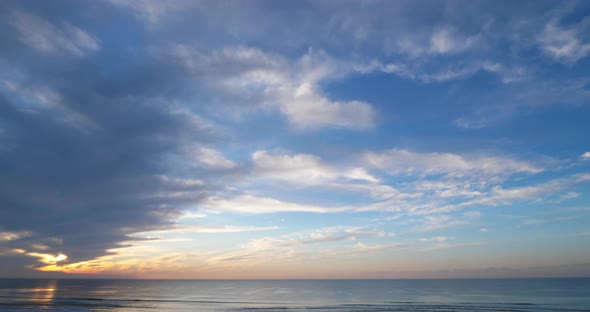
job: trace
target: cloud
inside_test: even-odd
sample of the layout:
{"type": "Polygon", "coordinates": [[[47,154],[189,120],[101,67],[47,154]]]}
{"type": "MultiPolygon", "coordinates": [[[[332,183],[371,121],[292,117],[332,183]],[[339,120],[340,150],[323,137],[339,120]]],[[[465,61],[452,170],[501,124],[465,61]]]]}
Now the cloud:
{"type": "Polygon", "coordinates": [[[24,237],[31,236],[32,234],[31,232],[27,231],[24,231],[20,232],[0,232],[0,241],[8,241],[17,240],[24,237]]]}
{"type": "MultiPolygon", "coordinates": [[[[429,232],[438,230],[470,224],[470,221],[462,219],[455,218],[449,215],[437,214],[439,215],[430,215],[423,217],[420,221],[420,225],[414,228],[415,231],[422,232],[429,232]]],[[[438,238],[443,240],[443,241],[448,239],[447,237],[439,236],[438,238]]],[[[436,240],[436,238],[431,238],[431,240],[436,240]]]]}
{"type": "Polygon", "coordinates": [[[580,158],[584,160],[590,160],[590,152],[584,152],[586,153],[582,154],[580,158]]]}
{"type": "Polygon", "coordinates": [[[323,162],[320,157],[308,154],[283,154],[276,152],[270,152],[262,150],[252,153],[252,159],[253,167],[252,172],[253,176],[262,177],[266,179],[287,181],[297,184],[319,184],[337,180],[358,181],[373,183],[377,183],[378,179],[369,174],[365,169],[360,167],[348,169],[349,168],[334,168],[323,162]]]}
{"type": "MultiPolygon", "coordinates": [[[[482,206],[491,206],[510,205],[515,202],[533,200],[539,202],[546,201],[547,198],[567,188],[579,183],[583,183],[589,180],[589,176],[585,173],[581,173],[551,180],[540,184],[519,187],[507,188],[496,185],[490,188],[488,192],[477,198],[460,202],[454,204],[438,206],[438,207],[421,210],[421,213],[443,213],[457,210],[469,207],[482,206]]],[[[564,196],[559,196],[562,201],[564,196]]],[[[565,194],[566,198],[570,192],[565,194]]]]}
{"type": "Polygon", "coordinates": [[[284,235],[277,237],[269,237],[253,240],[243,246],[245,249],[257,251],[264,250],[272,250],[278,248],[292,247],[297,246],[328,243],[351,240],[353,241],[360,237],[383,237],[388,234],[375,228],[365,227],[331,227],[314,230],[310,230],[284,235]]]}
{"type": "Polygon", "coordinates": [[[354,249],[358,249],[361,251],[372,251],[388,249],[396,249],[408,247],[408,245],[406,244],[367,244],[360,242],[354,245],[354,249]]]}
{"type": "Polygon", "coordinates": [[[172,0],[161,2],[162,1],[140,0],[111,0],[112,4],[130,9],[136,16],[150,23],[157,23],[164,17],[169,14],[195,6],[195,5],[192,1],[180,0],[172,0]]]}
{"type": "Polygon", "coordinates": [[[178,45],[162,52],[165,56],[174,58],[194,74],[197,79],[205,79],[207,83],[230,96],[251,102],[252,107],[276,109],[286,117],[290,124],[297,128],[313,130],[324,127],[338,127],[362,129],[374,127],[375,111],[370,104],[360,101],[334,101],[325,96],[319,86],[322,81],[335,79],[351,69],[343,69],[325,53],[311,50],[296,61],[292,62],[280,56],[249,47],[229,47],[207,54],[187,45],[178,45]]]}
{"type": "Polygon", "coordinates": [[[477,39],[476,35],[465,38],[459,38],[455,33],[454,29],[447,27],[442,27],[436,30],[432,33],[430,45],[429,52],[442,54],[447,53],[457,53],[465,50],[472,46],[477,39]]]}
{"type": "Polygon", "coordinates": [[[452,238],[445,236],[434,236],[436,237],[426,238],[421,238],[420,241],[427,242],[444,242],[452,238]]]}
{"type": "Polygon", "coordinates": [[[338,207],[330,208],[286,202],[267,197],[258,197],[246,194],[227,199],[219,197],[209,197],[206,201],[201,204],[201,207],[209,209],[242,213],[254,214],[265,213],[290,212],[332,213],[341,212],[349,209],[348,208],[338,207]]]}
{"type": "Polygon", "coordinates": [[[538,38],[539,44],[544,53],[548,56],[559,62],[571,64],[575,63],[581,59],[586,57],[590,52],[590,39],[581,37],[582,34],[587,33],[590,28],[590,19],[586,18],[584,20],[567,28],[560,25],[559,21],[554,19],[547,23],[538,38]]]}
{"type": "Polygon", "coordinates": [[[67,255],[61,253],[56,255],[48,254],[33,252],[29,252],[25,255],[38,258],[38,261],[44,264],[50,265],[54,265],[60,262],[64,261],[68,259],[67,255]]]}
{"type": "Polygon", "coordinates": [[[210,148],[201,147],[194,150],[194,156],[196,160],[208,166],[213,168],[226,169],[233,169],[237,165],[232,161],[224,157],[220,152],[210,148]]]}
{"type": "Polygon", "coordinates": [[[538,77],[514,86],[510,85],[506,88],[494,89],[479,95],[477,100],[480,104],[474,107],[471,112],[455,119],[455,124],[461,128],[472,129],[479,129],[492,126],[498,122],[534,110],[542,110],[549,107],[574,108],[584,106],[590,96],[590,91],[587,87],[590,80],[578,77],[574,78],[553,73],[546,77],[538,77]]]}
{"type": "Polygon", "coordinates": [[[490,73],[498,76],[503,83],[514,83],[524,80],[527,76],[527,72],[525,68],[520,66],[510,67],[498,62],[477,60],[471,62],[455,64],[441,66],[424,66],[423,64],[409,61],[393,63],[383,63],[375,61],[362,65],[356,65],[355,69],[362,73],[366,74],[378,71],[385,73],[392,74],[402,78],[419,81],[423,83],[442,83],[455,80],[466,79],[480,72],[490,73]]]}
{"type": "Polygon", "coordinates": [[[316,90],[316,87],[304,82],[295,89],[281,90],[285,92],[279,95],[279,100],[284,105],[281,105],[281,110],[288,118],[291,123],[297,127],[305,129],[309,128],[313,129],[324,126],[329,126],[359,128],[369,128],[373,126],[375,114],[373,108],[367,103],[360,101],[330,101],[316,90]]]}
{"type": "Polygon", "coordinates": [[[370,152],[365,155],[365,160],[374,167],[381,169],[392,175],[428,175],[445,174],[451,176],[462,176],[476,174],[490,175],[509,174],[513,174],[518,172],[529,173],[538,173],[543,170],[526,162],[500,157],[468,157],[450,153],[422,153],[412,152],[405,150],[392,149],[382,152],[370,152]]]}
{"type": "Polygon", "coordinates": [[[95,52],[100,49],[100,41],[96,38],[85,31],[65,21],[60,25],[53,24],[39,17],[20,11],[15,11],[12,16],[12,24],[20,34],[19,40],[30,47],[41,52],[56,54],[64,53],[76,56],[83,56],[89,53],[95,52]]]}
{"type": "MultiPolygon", "coordinates": [[[[37,16],[10,9],[4,10],[10,18],[4,20],[3,35],[13,27],[17,31],[9,36],[0,36],[0,44],[11,49],[0,49],[0,121],[3,147],[0,151],[0,225],[2,233],[31,233],[27,235],[7,235],[2,247],[23,252],[11,254],[0,268],[0,274],[28,274],[23,266],[39,269],[38,255],[68,256],[59,263],[74,263],[99,257],[128,240],[133,233],[149,230],[170,228],[181,215],[182,207],[197,203],[215,188],[200,172],[186,170],[181,164],[189,162],[182,149],[187,146],[207,146],[220,140],[221,134],[217,127],[193,111],[183,102],[158,96],[153,86],[173,85],[176,81],[156,64],[125,66],[98,64],[79,59],[75,62],[56,57],[61,55],[83,57],[101,50],[100,41],[73,24],[46,18],[40,9],[37,16]],[[151,69],[161,74],[140,75],[151,69]],[[118,71],[118,75],[104,74],[108,70],[118,71]],[[41,53],[30,53],[31,48],[41,53]]],[[[133,64],[138,55],[122,51],[118,57],[118,64],[133,64]]]]}
{"type": "Polygon", "coordinates": [[[64,101],[59,93],[47,87],[25,86],[17,82],[5,80],[0,82],[0,89],[10,96],[14,99],[11,103],[15,108],[25,112],[36,113],[45,113],[59,122],[63,122],[72,126],[77,127],[82,129],[95,130],[96,126],[89,118],[78,112],[73,110],[63,103],[64,101]]]}
{"type": "MultiPolygon", "coordinates": [[[[305,252],[310,251],[312,255],[322,258],[331,253],[329,250],[321,249],[327,246],[341,242],[354,241],[363,237],[391,237],[390,233],[384,232],[372,227],[361,227],[337,226],[310,230],[306,230],[274,237],[265,237],[252,240],[240,246],[240,250],[223,253],[208,259],[208,263],[216,266],[220,266],[226,270],[236,268],[241,268],[245,265],[260,264],[270,262],[279,261],[282,263],[288,263],[296,261],[308,261],[309,255],[305,252]]],[[[389,244],[381,246],[384,248],[401,248],[406,246],[402,244],[389,244]]],[[[355,247],[355,253],[362,249],[355,247]]],[[[350,254],[349,250],[346,254],[350,254]]]]}
{"type": "Polygon", "coordinates": [[[432,245],[434,246],[427,247],[422,249],[422,251],[432,251],[446,249],[456,248],[475,247],[483,246],[489,244],[486,242],[469,242],[467,243],[457,243],[453,244],[449,243],[437,243],[432,245]]]}
{"type": "Polygon", "coordinates": [[[137,233],[135,234],[148,233],[174,233],[172,232],[181,233],[235,233],[246,232],[259,231],[276,230],[280,228],[276,226],[267,226],[263,227],[255,226],[240,226],[226,225],[222,226],[204,225],[186,225],[180,224],[171,228],[163,230],[157,230],[145,232],[137,233]]]}
{"type": "MultiPolygon", "coordinates": [[[[446,56],[463,53],[476,48],[482,43],[483,39],[479,29],[476,33],[471,34],[459,32],[453,25],[437,25],[427,29],[406,29],[405,32],[397,34],[397,40],[388,37],[385,42],[385,47],[387,50],[407,55],[412,58],[421,58],[426,59],[432,56],[446,56]]],[[[481,27],[485,27],[484,23],[481,27]]]]}

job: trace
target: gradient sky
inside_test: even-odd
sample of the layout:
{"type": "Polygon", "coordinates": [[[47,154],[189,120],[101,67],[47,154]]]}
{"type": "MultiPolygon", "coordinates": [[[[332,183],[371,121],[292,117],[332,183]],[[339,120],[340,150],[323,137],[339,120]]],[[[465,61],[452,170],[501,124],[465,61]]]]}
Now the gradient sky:
{"type": "Polygon", "coordinates": [[[590,1],[125,1],[57,1],[0,1],[0,277],[75,276],[161,278],[392,278],[590,276],[590,1]]]}

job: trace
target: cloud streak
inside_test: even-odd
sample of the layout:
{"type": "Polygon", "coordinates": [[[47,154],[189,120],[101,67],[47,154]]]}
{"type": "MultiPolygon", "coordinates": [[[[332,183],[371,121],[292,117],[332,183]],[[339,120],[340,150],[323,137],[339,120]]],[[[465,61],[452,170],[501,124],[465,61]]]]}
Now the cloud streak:
{"type": "Polygon", "coordinates": [[[79,57],[98,51],[100,48],[100,41],[96,38],[85,31],[69,23],[65,22],[61,25],[55,25],[39,17],[18,11],[14,11],[12,18],[12,25],[16,28],[20,35],[19,40],[24,44],[34,49],[44,53],[59,54],[67,54],[79,57]]]}

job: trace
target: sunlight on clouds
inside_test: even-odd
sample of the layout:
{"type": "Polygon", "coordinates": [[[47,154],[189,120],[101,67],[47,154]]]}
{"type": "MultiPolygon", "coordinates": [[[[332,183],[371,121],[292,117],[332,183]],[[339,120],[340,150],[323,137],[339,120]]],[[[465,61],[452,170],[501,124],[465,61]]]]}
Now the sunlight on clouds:
{"type": "Polygon", "coordinates": [[[60,262],[64,261],[68,259],[67,255],[61,253],[56,255],[42,253],[32,252],[27,252],[26,255],[33,257],[39,258],[39,262],[50,265],[55,265],[59,262],[60,262]]]}
{"type": "Polygon", "coordinates": [[[29,231],[24,231],[20,232],[0,232],[0,242],[4,241],[8,241],[17,240],[21,238],[30,236],[33,234],[29,231]]]}

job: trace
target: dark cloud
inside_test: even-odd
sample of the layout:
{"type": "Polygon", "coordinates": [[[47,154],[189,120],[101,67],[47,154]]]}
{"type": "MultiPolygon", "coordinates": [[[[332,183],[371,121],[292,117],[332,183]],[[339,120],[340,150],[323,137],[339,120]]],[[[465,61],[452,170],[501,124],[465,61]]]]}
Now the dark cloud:
{"type": "Polygon", "coordinates": [[[102,64],[101,53],[114,53],[103,47],[96,55],[78,56],[56,53],[51,55],[19,43],[19,34],[7,19],[3,19],[0,46],[11,46],[0,54],[0,134],[0,232],[29,232],[23,237],[0,241],[0,276],[27,265],[40,266],[36,258],[12,252],[16,249],[51,254],[66,253],[70,262],[92,259],[128,240],[131,233],[170,226],[179,215],[182,205],[197,202],[211,187],[205,184],[189,184],[166,178],[178,169],[174,162],[187,144],[210,143],[220,139],[219,131],[209,122],[185,107],[175,104],[174,99],[182,97],[181,85],[175,75],[147,61],[137,62],[137,54],[120,52],[114,65],[102,64]]]}

